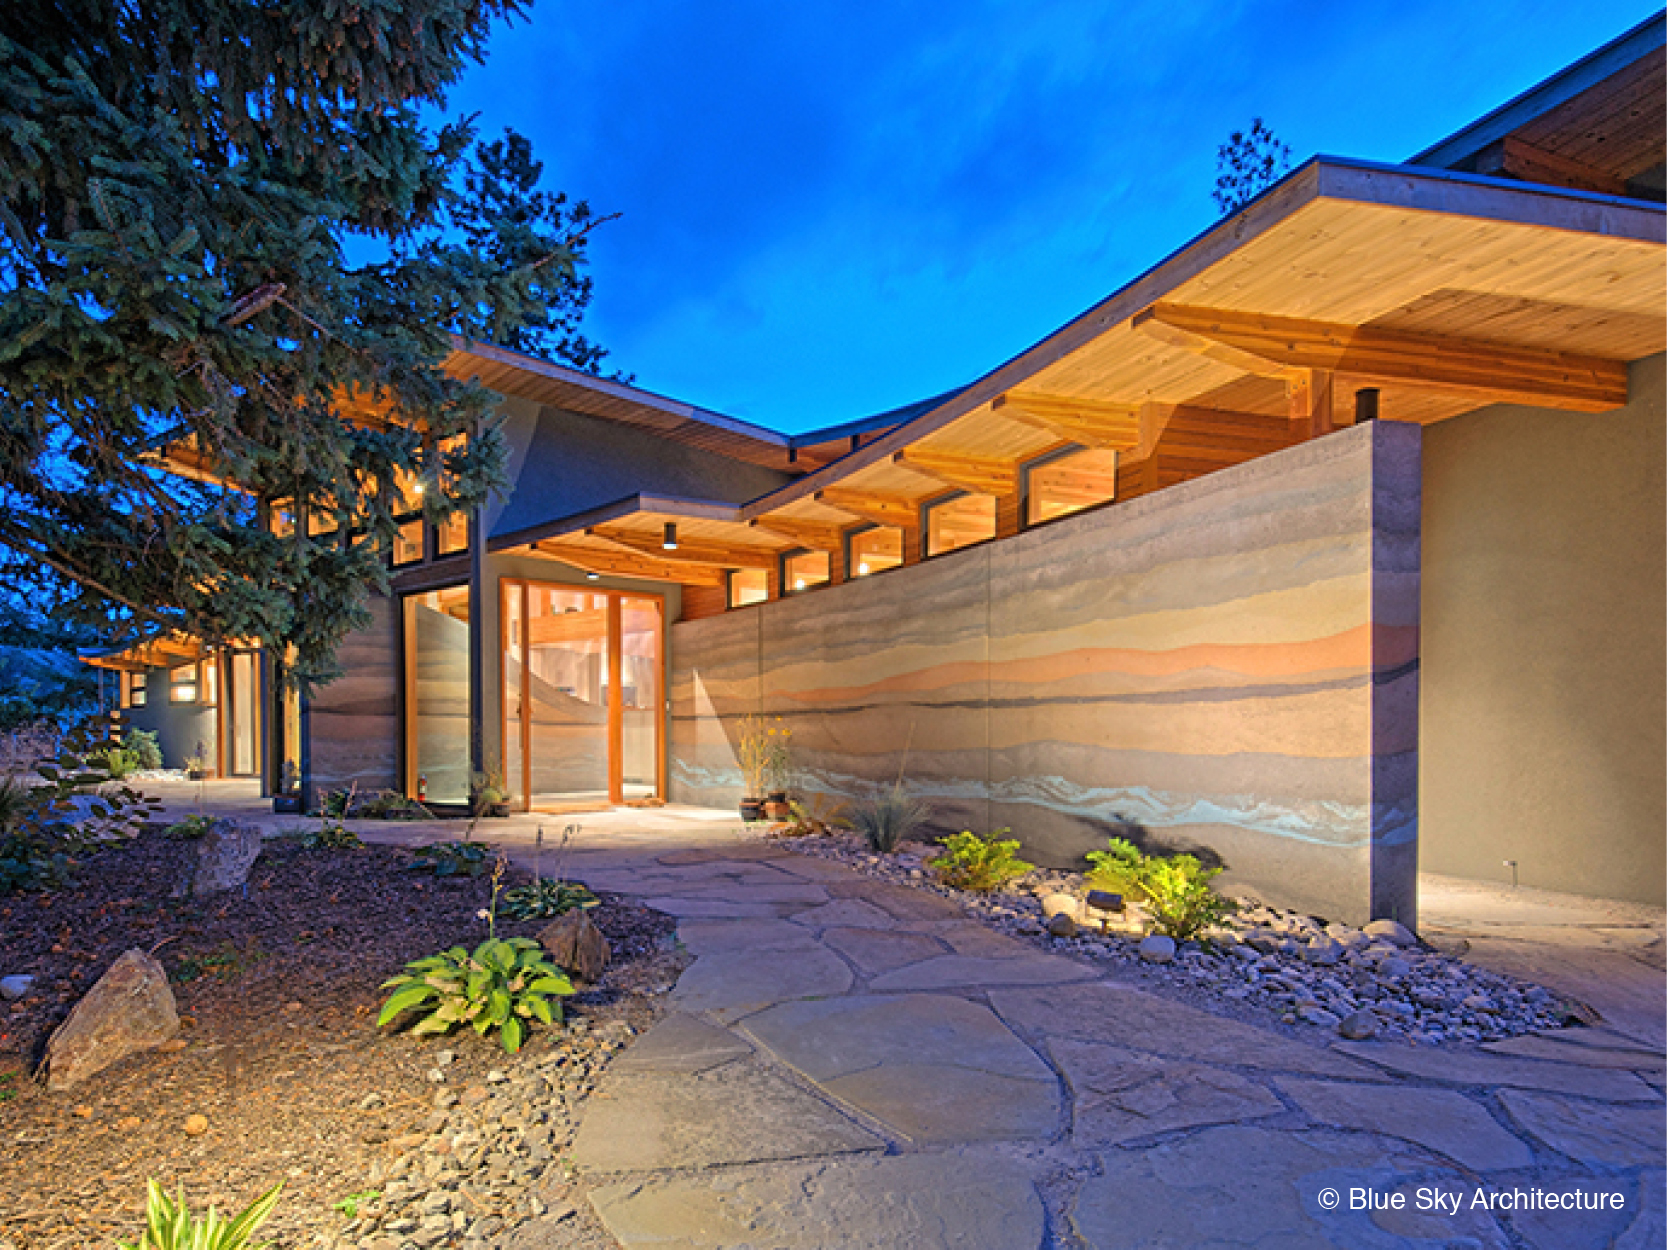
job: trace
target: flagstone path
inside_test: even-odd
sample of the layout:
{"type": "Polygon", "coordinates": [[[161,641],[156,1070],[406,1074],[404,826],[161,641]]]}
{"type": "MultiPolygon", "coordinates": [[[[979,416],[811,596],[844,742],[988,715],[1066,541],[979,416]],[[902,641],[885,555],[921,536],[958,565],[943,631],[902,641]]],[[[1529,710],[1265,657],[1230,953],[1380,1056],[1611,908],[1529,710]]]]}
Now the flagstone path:
{"type": "Polygon", "coordinates": [[[1657,1250],[1667,1239],[1662,1051],[1612,1028],[1574,1029],[1461,1052],[1353,1042],[1327,1045],[1213,1015],[1125,984],[969,920],[953,903],[712,827],[698,845],[574,856],[563,870],[598,888],[635,895],[680,918],[679,936],[695,959],[671,994],[673,1010],[615,1062],[589,1102],[573,1150],[600,1218],[627,1249],[1022,1250],[1032,1247],[1264,1247],[1272,1250],[1446,1247],[1657,1250]],[[1618,1210],[1499,1210],[1499,1194],[1618,1195],[1618,1210]]]}

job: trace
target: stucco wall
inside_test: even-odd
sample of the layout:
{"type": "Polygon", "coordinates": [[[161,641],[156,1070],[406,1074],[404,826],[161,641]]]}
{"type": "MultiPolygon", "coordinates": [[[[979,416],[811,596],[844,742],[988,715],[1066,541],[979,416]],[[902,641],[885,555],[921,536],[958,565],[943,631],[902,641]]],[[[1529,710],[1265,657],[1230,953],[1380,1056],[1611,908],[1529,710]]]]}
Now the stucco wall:
{"type": "Polygon", "coordinates": [[[1516,860],[1522,885],[1662,904],[1667,840],[1667,673],[1667,600],[1664,477],[1663,357],[1633,365],[1629,406],[1612,414],[1582,415],[1506,406],[1488,408],[1429,428],[1425,443],[1421,862],[1426,871],[1499,881],[1512,879],[1506,860],[1516,860]]]}
{"type": "Polygon", "coordinates": [[[1235,886],[1336,918],[1415,917],[1419,432],[1416,428],[1383,424],[1353,429],[1170,489],[948,557],[672,629],[672,799],[726,805],[740,797],[733,720],[749,710],[778,715],[792,728],[801,788],[850,795],[872,793],[904,769],[909,787],[939,808],[941,828],[1011,826],[1039,862],[1075,864],[1121,820],[1138,821],[1165,847],[1206,846],[1227,860],[1235,886]]]}
{"type": "Polygon", "coordinates": [[[168,701],[170,669],[163,667],[147,669],[147,705],[123,710],[123,721],[129,727],[156,733],[165,768],[184,768],[188,758],[194,754],[200,743],[204,748],[206,761],[212,767],[216,758],[216,713],[214,707],[198,704],[175,704],[168,701]]]}

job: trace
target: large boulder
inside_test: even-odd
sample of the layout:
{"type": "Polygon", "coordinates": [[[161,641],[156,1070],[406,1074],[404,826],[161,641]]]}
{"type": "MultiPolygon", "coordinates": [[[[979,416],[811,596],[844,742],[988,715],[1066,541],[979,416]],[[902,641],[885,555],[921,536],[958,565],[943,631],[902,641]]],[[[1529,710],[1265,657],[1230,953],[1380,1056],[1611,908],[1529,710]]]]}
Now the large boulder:
{"type": "Polygon", "coordinates": [[[260,828],[254,824],[223,818],[212,821],[205,835],[195,842],[196,854],[176,892],[177,896],[203,897],[243,886],[254,863],[261,851],[262,837],[260,828]]]}
{"type": "Polygon", "coordinates": [[[538,939],[553,962],[583,982],[594,984],[600,979],[609,962],[610,950],[606,939],[584,910],[574,909],[562,914],[539,933],[538,939]]]}
{"type": "Polygon", "coordinates": [[[154,1048],[176,1036],[180,1028],[175,1001],[162,965],[144,952],[133,948],[118,958],[49,1038],[44,1063],[49,1091],[65,1091],[127,1056],[154,1048]]]}

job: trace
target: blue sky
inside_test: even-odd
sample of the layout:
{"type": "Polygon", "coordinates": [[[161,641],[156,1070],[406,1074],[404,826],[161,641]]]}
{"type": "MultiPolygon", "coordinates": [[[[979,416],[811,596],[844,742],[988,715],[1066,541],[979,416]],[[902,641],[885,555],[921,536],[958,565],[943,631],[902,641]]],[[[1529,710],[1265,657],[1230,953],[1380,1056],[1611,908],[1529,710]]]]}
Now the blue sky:
{"type": "Polygon", "coordinates": [[[549,185],[622,217],[594,236],[589,334],[613,352],[608,363],[651,390],[790,432],[854,418],[948,389],[984,374],[1152,265],[1212,222],[1216,147],[1261,115],[1300,161],[1317,153],[1400,161],[1650,16],[1651,3],[1467,2],[1199,3],[1195,0],[827,3],[823,0],[541,0],[526,20],[498,30],[488,58],[452,92],[450,112],[476,112],[488,138],[509,125],[532,137],[549,185]]]}

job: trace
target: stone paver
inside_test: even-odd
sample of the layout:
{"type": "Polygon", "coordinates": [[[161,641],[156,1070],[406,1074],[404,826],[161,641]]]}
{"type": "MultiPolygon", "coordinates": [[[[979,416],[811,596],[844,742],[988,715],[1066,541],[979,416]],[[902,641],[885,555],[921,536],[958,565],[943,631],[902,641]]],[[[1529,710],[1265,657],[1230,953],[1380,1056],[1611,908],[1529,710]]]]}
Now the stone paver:
{"type": "Polygon", "coordinates": [[[822,933],[822,941],[848,958],[864,976],[872,977],[947,953],[944,944],[924,934],[849,928],[831,928],[822,933]]]}
{"type": "Polygon", "coordinates": [[[1059,1127],[1061,1110],[1057,1085],[967,1069],[923,1064],[899,1064],[873,1068],[820,1083],[822,1088],[831,1095],[869,1115],[911,1142],[944,1144],[1050,1138],[1059,1127]]]}
{"type": "Polygon", "coordinates": [[[1276,1085],[1313,1119],[1334,1127],[1381,1133],[1417,1143],[1472,1169],[1486,1171],[1528,1167],[1533,1163],[1532,1153],[1524,1143],[1497,1123],[1483,1107],[1455,1092],[1282,1077],[1276,1085]]]}
{"type": "Polygon", "coordinates": [[[678,938],[690,952],[700,955],[737,951],[808,949],[816,945],[816,937],[803,927],[781,919],[717,919],[713,920],[688,920],[678,926],[678,938]]]}
{"type": "Polygon", "coordinates": [[[754,1047],[731,1031],[713,1026],[693,1016],[675,1012],[663,1018],[647,1033],[613,1061],[611,1070],[621,1072],[659,1071],[695,1073],[704,1071],[752,1054],[754,1047]]]}
{"type": "Polygon", "coordinates": [[[591,1101],[573,1145],[573,1159],[584,1171],[609,1173],[688,1168],[879,1150],[885,1143],[834,1108],[755,1060],[738,1060],[699,1074],[678,1071],[609,1073],[591,1101]]]}
{"type": "Polygon", "coordinates": [[[656,1250],[719,1250],[724,1247],[789,1250],[1038,1250],[1046,1230],[1043,1206],[1030,1177],[1012,1161],[945,1154],[815,1161],[689,1177],[658,1177],[594,1190],[590,1199],[607,1228],[626,1248],[652,1247],[656,1250]]]}
{"type": "Polygon", "coordinates": [[[1623,1194],[1624,1204],[1622,1209],[1526,1210],[1509,1214],[1505,1219],[1531,1250],[1658,1250],[1667,1243],[1667,1222],[1664,1218],[1663,1188],[1667,1186],[1667,1178],[1659,1171],[1630,1176],[1544,1180],[1536,1178],[1534,1187],[1552,1193],[1623,1194]]]}
{"type": "Polygon", "coordinates": [[[1324,1132],[1279,1132],[1253,1127],[1212,1128],[1144,1151],[1120,1151],[1100,1155],[1102,1171],[1085,1182],[1071,1214],[1072,1228],[1092,1250],[1143,1250],[1160,1247],[1256,1248],[1260,1250],[1386,1250],[1390,1247],[1466,1246],[1472,1250],[1506,1250],[1509,1240],[1490,1214],[1467,1210],[1446,1219],[1409,1212],[1374,1212],[1323,1209],[1318,1196],[1328,1186],[1345,1195],[1350,1187],[1368,1187],[1378,1193],[1437,1182],[1457,1191],[1457,1175],[1398,1156],[1392,1141],[1324,1132]],[[1412,1236],[1431,1240],[1410,1243],[1412,1236]]]}
{"type": "Polygon", "coordinates": [[[1611,1166],[1660,1166],[1667,1158],[1667,1142],[1664,1138],[1664,1118],[1660,1108],[1642,1109],[1599,1105],[1549,1094],[1503,1090],[1498,1097],[1507,1114],[1541,1144],[1573,1159],[1611,1166]]]}
{"type": "Polygon", "coordinates": [[[1022,1030],[1114,1044],[1130,1049],[1182,1060],[1227,1067],[1244,1066],[1317,1075],[1370,1080],[1379,1075],[1371,1068],[1322,1049],[1128,987],[1102,983],[1090,985],[1037,990],[993,990],[990,1003],[1007,1021],[1022,1030]]]}
{"type": "Polygon", "coordinates": [[[843,928],[888,929],[894,927],[895,922],[889,912],[857,899],[841,898],[825,905],[794,912],[791,917],[793,922],[812,929],[843,928]]]}
{"type": "Polygon", "coordinates": [[[1376,1043],[1339,1043],[1335,1049],[1395,1072],[1452,1085],[1471,1086],[1495,1085],[1573,1094],[1611,1101],[1657,1100],[1658,1094],[1630,1072],[1450,1049],[1418,1048],[1376,1043]]]}
{"type": "Polygon", "coordinates": [[[760,903],[735,901],[726,897],[713,895],[702,897],[681,897],[663,896],[651,897],[644,900],[647,906],[676,917],[683,918],[771,919],[778,917],[779,909],[774,906],[760,903]]]}
{"type": "Polygon", "coordinates": [[[1023,957],[984,959],[958,955],[945,955],[905,967],[872,979],[872,989],[879,991],[902,991],[994,986],[1045,985],[1092,979],[1096,975],[1091,968],[1073,961],[1041,954],[1031,954],[1023,957]]]}
{"type": "Polygon", "coordinates": [[[839,957],[821,946],[807,949],[777,952],[775,958],[761,958],[756,952],[734,951],[701,955],[681,977],[672,997],[682,1011],[718,1013],[727,1022],[782,1001],[842,994],[854,984],[851,970],[839,957]]]}
{"type": "Polygon", "coordinates": [[[1236,1123],[1283,1112],[1283,1106],[1264,1086],[1222,1069],[1152,1057],[1116,1047],[1058,1038],[1049,1041],[1050,1052],[1069,1082],[1073,1098],[1072,1142],[1080,1149],[1093,1149],[1173,1130],[1208,1124],[1236,1123]]]}
{"type": "Polygon", "coordinates": [[[1001,934],[980,923],[965,920],[917,922],[906,926],[910,931],[928,934],[944,941],[958,954],[978,958],[1010,958],[1030,956],[1037,952],[1034,944],[1001,934]]]}
{"type": "Polygon", "coordinates": [[[902,886],[854,876],[850,882],[843,884],[833,881],[826,882],[829,894],[837,898],[860,899],[886,912],[894,919],[904,921],[938,919],[962,921],[966,915],[958,904],[942,896],[902,886]]]}
{"type": "Polygon", "coordinates": [[[1484,1045],[1481,1049],[1494,1053],[1589,1066],[1629,1069],[1645,1074],[1660,1075],[1667,1067],[1667,1057],[1628,1047],[1597,1046],[1583,1043],[1571,1036],[1586,1031],[1572,1029],[1549,1035],[1523,1035],[1484,1045]]]}

